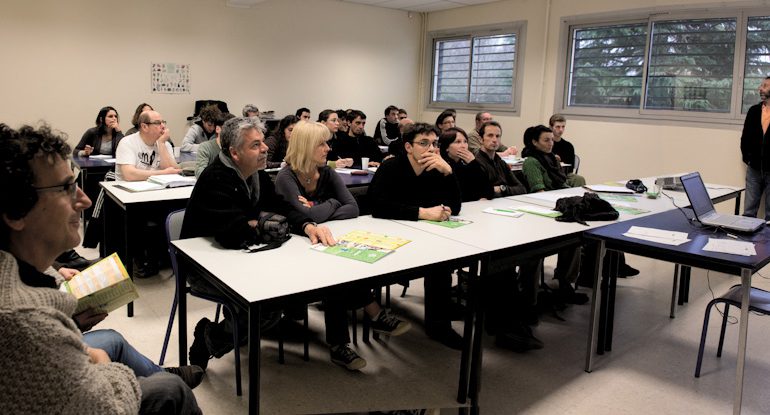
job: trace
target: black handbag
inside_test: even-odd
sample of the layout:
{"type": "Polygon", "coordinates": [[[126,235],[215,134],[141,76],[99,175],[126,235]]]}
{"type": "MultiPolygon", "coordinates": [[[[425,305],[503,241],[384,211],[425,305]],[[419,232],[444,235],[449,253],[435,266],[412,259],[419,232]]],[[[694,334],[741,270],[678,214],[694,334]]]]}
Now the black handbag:
{"type": "Polygon", "coordinates": [[[598,197],[596,193],[587,192],[582,196],[565,197],[557,200],[555,209],[563,214],[555,219],[562,222],[575,222],[587,225],[586,221],[609,221],[616,220],[619,216],[619,212],[612,207],[610,203],[598,197]]]}

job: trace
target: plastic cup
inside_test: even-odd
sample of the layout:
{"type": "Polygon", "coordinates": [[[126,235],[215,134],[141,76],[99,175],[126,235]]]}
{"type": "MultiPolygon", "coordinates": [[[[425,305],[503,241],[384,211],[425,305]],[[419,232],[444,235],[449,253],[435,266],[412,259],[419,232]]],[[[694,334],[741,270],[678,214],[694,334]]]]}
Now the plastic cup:
{"type": "Polygon", "coordinates": [[[368,168],[369,161],[369,158],[367,157],[363,157],[361,160],[361,167],[364,171],[365,170],[368,168]]]}

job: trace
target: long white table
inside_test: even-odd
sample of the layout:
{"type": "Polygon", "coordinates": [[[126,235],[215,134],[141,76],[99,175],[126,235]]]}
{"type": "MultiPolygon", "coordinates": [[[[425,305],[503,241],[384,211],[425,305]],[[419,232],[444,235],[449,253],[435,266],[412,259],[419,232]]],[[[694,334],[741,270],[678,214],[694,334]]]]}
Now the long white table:
{"type": "MultiPolygon", "coordinates": [[[[412,241],[372,264],[312,251],[308,238],[294,236],[279,249],[254,253],[222,249],[210,237],[174,241],[180,261],[180,274],[177,279],[179,293],[185,292],[186,272],[198,272],[231,300],[249,311],[248,351],[249,355],[249,413],[259,413],[260,361],[260,308],[263,303],[299,295],[313,296],[328,288],[340,285],[361,283],[374,286],[405,276],[424,276],[425,272],[438,266],[447,267],[465,267],[482,253],[480,249],[417,229],[392,222],[366,216],[353,219],[325,223],[335,235],[340,236],[353,230],[363,230],[400,237],[412,241]]],[[[187,347],[186,298],[181,294],[178,301],[180,364],[186,364],[187,347]]],[[[467,368],[469,362],[471,339],[467,337],[462,355],[458,397],[464,397],[468,392],[467,368]]]]}

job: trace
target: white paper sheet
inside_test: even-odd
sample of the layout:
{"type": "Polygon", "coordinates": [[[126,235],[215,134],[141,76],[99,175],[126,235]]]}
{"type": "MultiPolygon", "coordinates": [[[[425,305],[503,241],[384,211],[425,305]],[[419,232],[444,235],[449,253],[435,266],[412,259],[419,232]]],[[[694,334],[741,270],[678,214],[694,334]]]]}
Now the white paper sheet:
{"type": "Polygon", "coordinates": [[[708,243],[703,248],[704,251],[724,253],[745,256],[752,256],[756,255],[755,245],[753,242],[741,241],[729,239],[725,239],[709,238],[708,243]]]}
{"type": "Polygon", "coordinates": [[[596,192],[622,193],[634,194],[634,191],[623,186],[613,186],[599,184],[589,185],[583,186],[589,190],[596,192]]]}
{"type": "Polygon", "coordinates": [[[510,208],[498,208],[488,207],[483,210],[484,213],[488,213],[497,215],[513,217],[520,217],[525,214],[522,212],[516,211],[510,208]]]}
{"type": "Polygon", "coordinates": [[[687,233],[651,228],[635,226],[631,226],[627,232],[622,235],[636,239],[645,240],[668,245],[677,246],[690,241],[687,233]]]}

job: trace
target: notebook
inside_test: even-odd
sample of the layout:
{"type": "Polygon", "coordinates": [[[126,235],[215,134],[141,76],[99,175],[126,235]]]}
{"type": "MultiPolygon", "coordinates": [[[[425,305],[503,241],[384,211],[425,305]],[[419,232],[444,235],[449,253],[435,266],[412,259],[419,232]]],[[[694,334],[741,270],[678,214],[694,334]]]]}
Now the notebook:
{"type": "Polygon", "coordinates": [[[765,221],[762,219],[746,217],[742,216],[717,213],[708,194],[705,186],[698,172],[695,172],[681,176],[681,181],[697,219],[701,224],[743,232],[754,232],[764,225],[765,221]]]}

